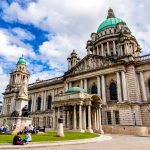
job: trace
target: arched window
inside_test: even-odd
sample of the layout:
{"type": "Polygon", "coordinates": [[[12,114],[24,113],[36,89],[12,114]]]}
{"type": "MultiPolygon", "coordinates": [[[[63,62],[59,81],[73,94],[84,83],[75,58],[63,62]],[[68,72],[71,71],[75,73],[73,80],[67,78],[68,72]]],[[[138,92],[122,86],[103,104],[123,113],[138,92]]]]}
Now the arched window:
{"type": "Polygon", "coordinates": [[[91,89],[91,94],[97,94],[97,86],[94,84],[91,89]]]}
{"type": "Polygon", "coordinates": [[[115,82],[111,82],[110,87],[109,85],[110,96],[110,100],[117,100],[117,87],[115,82]]]}
{"type": "Polygon", "coordinates": [[[38,97],[37,102],[37,110],[41,110],[41,97],[38,97]]]}
{"type": "Polygon", "coordinates": [[[149,94],[150,92],[150,80],[149,78],[148,84],[149,94]]]}
{"type": "Polygon", "coordinates": [[[52,97],[53,96],[49,95],[47,101],[47,109],[51,109],[52,107],[52,97]]]}
{"type": "Polygon", "coordinates": [[[32,100],[29,100],[28,103],[28,110],[31,111],[32,100]]]}

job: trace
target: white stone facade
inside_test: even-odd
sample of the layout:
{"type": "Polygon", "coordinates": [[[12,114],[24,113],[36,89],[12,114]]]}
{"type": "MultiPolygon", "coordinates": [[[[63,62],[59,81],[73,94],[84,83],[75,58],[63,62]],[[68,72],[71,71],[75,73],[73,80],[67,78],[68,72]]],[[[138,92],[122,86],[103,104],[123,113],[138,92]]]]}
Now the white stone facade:
{"type": "MultiPolygon", "coordinates": [[[[88,93],[92,94],[96,94],[101,97],[102,101],[102,125],[127,126],[150,126],[150,55],[140,56],[140,48],[138,43],[134,36],[132,35],[130,30],[121,23],[120,23],[115,26],[105,29],[99,33],[91,33],[91,40],[88,40],[86,48],[87,50],[87,54],[84,58],[80,60],[74,50],[71,55],[68,59],[68,71],[64,75],[64,76],[46,80],[38,81],[32,84],[29,84],[29,96],[31,115],[33,119],[33,124],[36,126],[44,126],[52,128],[55,124],[54,120],[56,119],[53,115],[54,111],[52,103],[55,102],[55,98],[63,94],[71,87],[80,87],[85,89],[88,93]]],[[[12,78],[4,94],[3,108],[2,113],[5,116],[11,114],[14,109],[15,102],[15,98],[17,94],[17,88],[19,85],[20,81],[17,76],[14,80],[17,84],[12,83],[12,78]]],[[[74,129],[77,125],[72,124],[74,129]]],[[[73,107],[74,111],[77,108],[73,107]]]]}

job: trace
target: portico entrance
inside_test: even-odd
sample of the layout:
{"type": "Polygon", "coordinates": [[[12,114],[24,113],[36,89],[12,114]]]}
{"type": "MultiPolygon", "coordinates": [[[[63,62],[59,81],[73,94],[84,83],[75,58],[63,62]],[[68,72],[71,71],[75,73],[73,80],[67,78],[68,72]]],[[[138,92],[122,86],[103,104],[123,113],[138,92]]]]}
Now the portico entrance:
{"type": "Polygon", "coordinates": [[[103,133],[101,123],[101,101],[100,97],[94,94],[87,94],[82,88],[78,87],[72,87],[63,95],[61,95],[57,96],[54,102],[53,101],[54,113],[53,128],[56,129],[57,127],[57,121],[59,117],[63,117],[64,119],[64,128],[66,128],[70,130],[77,130],[81,132],[87,131],[89,132],[93,132],[93,128],[94,130],[98,130],[102,133],[103,133]]]}

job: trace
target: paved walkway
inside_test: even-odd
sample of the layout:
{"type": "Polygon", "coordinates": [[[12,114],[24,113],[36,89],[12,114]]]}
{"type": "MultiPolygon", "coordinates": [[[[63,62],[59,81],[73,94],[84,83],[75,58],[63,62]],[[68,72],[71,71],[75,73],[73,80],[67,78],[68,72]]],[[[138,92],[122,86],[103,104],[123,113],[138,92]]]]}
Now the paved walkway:
{"type": "MultiPolygon", "coordinates": [[[[72,144],[74,143],[67,145],[62,144],[56,145],[51,145],[53,143],[47,143],[50,144],[51,146],[46,145],[46,142],[45,144],[41,144],[40,147],[31,147],[30,150],[150,150],[150,137],[139,137],[126,135],[105,135],[102,137],[107,139],[107,140],[99,141],[95,141],[92,143],[86,143],[82,144],[80,143],[72,144]],[[112,136],[112,140],[108,140],[110,136],[112,136]],[[108,139],[106,138],[108,137],[108,139]]],[[[29,148],[23,146],[15,148],[16,149],[20,149],[29,150],[29,148]]],[[[0,149],[5,149],[1,147],[1,145],[0,144],[0,149]]],[[[60,143],[62,143],[61,141],[60,143]]]]}

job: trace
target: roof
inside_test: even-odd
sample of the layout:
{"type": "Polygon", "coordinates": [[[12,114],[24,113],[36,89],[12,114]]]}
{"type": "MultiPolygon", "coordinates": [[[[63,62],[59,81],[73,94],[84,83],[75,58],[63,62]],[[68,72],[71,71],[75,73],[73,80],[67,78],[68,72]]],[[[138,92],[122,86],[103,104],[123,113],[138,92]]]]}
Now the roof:
{"type": "Polygon", "coordinates": [[[17,63],[17,65],[26,65],[26,62],[23,54],[19,59],[17,63]]]}
{"type": "Polygon", "coordinates": [[[122,22],[126,24],[122,19],[115,17],[111,18],[109,18],[103,21],[99,26],[97,30],[97,34],[98,33],[107,28],[113,27],[117,25],[117,24],[122,22]]]}
{"type": "Polygon", "coordinates": [[[87,93],[86,90],[80,87],[73,87],[69,88],[65,93],[68,94],[79,92],[87,93]]]}

